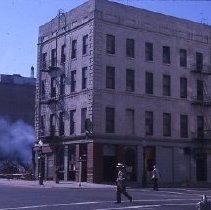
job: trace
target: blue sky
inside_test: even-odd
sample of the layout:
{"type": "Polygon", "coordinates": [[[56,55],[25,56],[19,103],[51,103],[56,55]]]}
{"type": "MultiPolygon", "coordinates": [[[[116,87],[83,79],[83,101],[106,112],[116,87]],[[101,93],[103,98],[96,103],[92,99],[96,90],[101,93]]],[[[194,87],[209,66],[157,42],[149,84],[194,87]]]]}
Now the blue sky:
{"type": "MultiPolygon", "coordinates": [[[[59,9],[64,9],[64,11],[68,11],[77,6],[87,1],[85,0],[0,0],[0,6],[1,10],[0,15],[1,24],[0,37],[0,48],[1,52],[0,61],[0,74],[20,74],[23,76],[30,76],[30,67],[33,65],[36,71],[37,53],[37,49],[38,27],[54,18],[56,16],[59,9]]],[[[117,2],[165,14],[195,21],[196,22],[204,22],[211,25],[211,1],[190,1],[186,0],[181,1],[177,0],[172,1],[166,0],[158,1],[160,0],[114,0],[117,2]]]]}

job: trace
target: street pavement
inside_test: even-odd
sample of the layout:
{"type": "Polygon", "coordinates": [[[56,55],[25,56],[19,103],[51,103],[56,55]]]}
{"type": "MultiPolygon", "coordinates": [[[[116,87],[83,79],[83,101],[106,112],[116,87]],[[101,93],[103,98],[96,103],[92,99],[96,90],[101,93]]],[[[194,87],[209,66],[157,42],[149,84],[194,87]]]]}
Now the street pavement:
{"type": "Polygon", "coordinates": [[[0,179],[0,210],[26,209],[53,210],[71,210],[69,209],[78,210],[106,210],[133,209],[156,210],[196,210],[196,204],[201,198],[203,194],[207,194],[208,200],[211,200],[211,190],[208,188],[160,188],[159,191],[154,191],[150,188],[128,188],[128,192],[133,196],[133,202],[131,203],[122,195],[122,204],[115,204],[115,191],[116,189],[114,185],[108,185],[88,183],[81,183],[81,187],[78,182],[61,182],[58,184],[52,181],[48,181],[44,182],[44,185],[39,185],[38,181],[12,180],[0,179]]]}

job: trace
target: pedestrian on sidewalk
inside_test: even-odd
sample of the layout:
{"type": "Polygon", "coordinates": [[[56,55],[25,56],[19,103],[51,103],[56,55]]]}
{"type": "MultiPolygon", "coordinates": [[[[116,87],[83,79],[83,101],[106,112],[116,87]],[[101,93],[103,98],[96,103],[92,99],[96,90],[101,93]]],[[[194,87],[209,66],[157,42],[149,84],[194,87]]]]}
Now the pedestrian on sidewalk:
{"type": "Polygon", "coordinates": [[[118,163],[116,167],[117,167],[118,171],[116,182],[117,186],[116,197],[116,203],[121,203],[121,194],[125,195],[129,200],[131,202],[132,202],[132,198],[128,193],[126,190],[126,169],[124,165],[120,163],[118,163]]]}
{"type": "Polygon", "coordinates": [[[158,168],[157,168],[155,164],[153,167],[152,175],[153,187],[154,190],[158,191],[158,183],[160,176],[158,168]]]}

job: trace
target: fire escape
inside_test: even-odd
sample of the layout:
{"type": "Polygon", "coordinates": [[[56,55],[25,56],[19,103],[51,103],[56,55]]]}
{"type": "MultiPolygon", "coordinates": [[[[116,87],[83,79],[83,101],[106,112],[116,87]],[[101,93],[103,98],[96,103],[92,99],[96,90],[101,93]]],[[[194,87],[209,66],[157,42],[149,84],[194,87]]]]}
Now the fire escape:
{"type": "Polygon", "coordinates": [[[63,10],[59,10],[57,17],[53,21],[52,19],[52,24],[58,24],[56,31],[51,33],[52,35],[49,43],[45,42],[41,43],[40,47],[39,60],[39,90],[37,90],[38,108],[37,118],[36,119],[38,131],[38,138],[45,142],[52,141],[60,139],[64,136],[64,122],[65,110],[64,106],[65,88],[65,77],[66,55],[66,19],[65,14],[63,10]],[[64,40],[61,46],[61,52],[58,56],[58,39],[61,38],[64,40]],[[43,47],[46,43],[51,49],[47,52],[43,52],[43,47]],[[46,120],[47,115],[49,118],[49,123],[46,120]],[[49,127],[45,125],[49,124],[49,127]],[[55,129],[58,128],[58,130],[55,129]]]}
{"type": "Polygon", "coordinates": [[[206,141],[211,139],[211,121],[210,116],[211,98],[209,92],[208,93],[207,81],[211,75],[211,65],[207,65],[203,64],[203,54],[197,52],[196,55],[196,64],[195,64],[191,67],[191,71],[194,75],[196,77],[197,87],[197,95],[192,97],[191,101],[194,106],[196,107],[197,113],[200,113],[197,115],[196,124],[196,129],[192,134],[192,139],[197,141],[195,142],[201,142],[206,141]]]}

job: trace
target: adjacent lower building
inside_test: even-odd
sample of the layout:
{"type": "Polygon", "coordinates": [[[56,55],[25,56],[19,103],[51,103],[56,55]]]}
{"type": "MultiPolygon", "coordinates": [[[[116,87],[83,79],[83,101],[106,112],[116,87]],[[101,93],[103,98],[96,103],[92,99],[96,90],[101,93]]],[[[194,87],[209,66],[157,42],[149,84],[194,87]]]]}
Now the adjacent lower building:
{"type": "Polygon", "coordinates": [[[56,18],[39,27],[38,56],[37,95],[36,102],[36,121],[37,141],[43,144],[36,144],[34,148],[37,157],[43,156],[42,164],[37,162],[36,175],[41,169],[45,179],[79,180],[80,172],[82,181],[95,182],[114,182],[116,174],[116,163],[121,162],[126,164],[130,181],[146,184],[150,183],[153,165],[156,164],[161,174],[160,183],[211,182],[211,140],[210,136],[211,88],[211,26],[165,15],[104,0],[90,0],[80,6],[66,13],[60,9],[56,18]]]}

